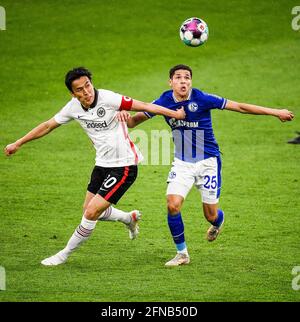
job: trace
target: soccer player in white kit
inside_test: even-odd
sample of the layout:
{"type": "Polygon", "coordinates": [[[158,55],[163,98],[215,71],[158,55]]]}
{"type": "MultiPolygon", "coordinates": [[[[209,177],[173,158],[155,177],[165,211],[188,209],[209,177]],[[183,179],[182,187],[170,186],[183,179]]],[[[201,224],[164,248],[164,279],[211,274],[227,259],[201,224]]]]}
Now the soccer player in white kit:
{"type": "Polygon", "coordinates": [[[65,79],[65,83],[73,98],[51,119],[40,124],[18,140],[6,146],[4,153],[8,156],[15,153],[22,145],[32,140],[37,139],[49,133],[56,128],[73,120],[78,122],[92,141],[96,150],[96,158],[95,167],[91,175],[90,183],[88,184],[86,196],[84,203],[84,213],[80,224],[75,230],[65,248],[49,258],[44,259],[41,263],[46,266],[58,265],[64,263],[72,252],[83,242],[88,239],[95,227],[98,220],[111,221],[120,221],[126,225],[129,230],[129,236],[132,240],[137,236],[139,228],[137,223],[141,215],[139,211],[124,212],[111,206],[111,204],[116,204],[136,179],[137,175],[137,165],[142,159],[141,153],[129,137],[126,123],[118,121],[116,117],[119,111],[126,110],[142,111],[182,119],[186,116],[182,108],[174,111],[150,103],[146,103],[103,89],[98,90],[93,87],[91,74],[85,67],[79,67],[67,72],[65,79]]]}

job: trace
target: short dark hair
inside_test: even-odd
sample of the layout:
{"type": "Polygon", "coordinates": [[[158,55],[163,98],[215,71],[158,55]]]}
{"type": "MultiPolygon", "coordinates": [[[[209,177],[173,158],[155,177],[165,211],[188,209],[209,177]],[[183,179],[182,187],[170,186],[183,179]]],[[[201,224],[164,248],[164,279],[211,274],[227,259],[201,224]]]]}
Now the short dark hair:
{"type": "Polygon", "coordinates": [[[186,70],[190,72],[192,78],[192,70],[189,66],[181,64],[180,64],[178,65],[177,65],[171,68],[169,72],[169,77],[171,80],[177,70],[186,70]]]}
{"type": "Polygon", "coordinates": [[[68,88],[70,92],[73,92],[72,87],[72,82],[77,79],[78,79],[83,76],[84,76],[88,77],[91,82],[92,78],[92,75],[90,71],[84,67],[77,67],[75,68],[74,68],[67,73],[65,77],[65,84],[67,88],[68,88]]]}

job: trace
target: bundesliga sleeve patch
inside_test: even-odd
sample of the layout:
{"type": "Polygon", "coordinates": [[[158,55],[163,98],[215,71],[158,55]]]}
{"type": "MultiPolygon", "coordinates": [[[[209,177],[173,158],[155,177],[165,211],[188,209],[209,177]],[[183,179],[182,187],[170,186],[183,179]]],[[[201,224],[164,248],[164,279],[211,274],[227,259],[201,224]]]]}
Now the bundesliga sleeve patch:
{"type": "Polygon", "coordinates": [[[122,96],[121,104],[120,106],[120,110],[130,110],[132,106],[133,102],[132,98],[131,98],[127,96],[122,96]]]}

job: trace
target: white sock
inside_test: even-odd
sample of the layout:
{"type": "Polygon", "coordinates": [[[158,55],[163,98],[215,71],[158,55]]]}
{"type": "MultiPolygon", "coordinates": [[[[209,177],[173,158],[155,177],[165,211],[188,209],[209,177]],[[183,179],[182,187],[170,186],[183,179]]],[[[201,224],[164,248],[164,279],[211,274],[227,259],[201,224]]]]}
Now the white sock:
{"type": "Polygon", "coordinates": [[[180,251],[177,251],[177,253],[179,253],[184,254],[188,256],[188,253],[187,248],[184,249],[180,251]]]}
{"type": "Polygon", "coordinates": [[[117,209],[111,206],[105,210],[100,216],[98,220],[103,221],[120,221],[125,224],[129,224],[131,221],[130,213],[117,209]]]}
{"type": "Polygon", "coordinates": [[[69,240],[66,246],[62,251],[61,255],[67,257],[78,247],[79,247],[81,243],[88,239],[91,234],[93,231],[96,225],[97,221],[90,220],[85,218],[83,214],[82,220],[80,224],[75,230],[73,234],[69,240]]]}

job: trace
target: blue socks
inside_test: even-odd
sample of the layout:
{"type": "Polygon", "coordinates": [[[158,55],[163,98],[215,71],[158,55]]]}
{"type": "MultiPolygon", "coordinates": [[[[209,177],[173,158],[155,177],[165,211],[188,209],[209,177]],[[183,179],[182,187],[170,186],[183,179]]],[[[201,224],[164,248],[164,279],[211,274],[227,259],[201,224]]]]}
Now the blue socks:
{"type": "Polygon", "coordinates": [[[182,219],[180,211],[178,214],[174,215],[172,215],[168,214],[168,222],[169,228],[175,244],[176,246],[177,251],[181,251],[185,249],[186,247],[186,245],[184,235],[184,225],[182,219]]]}
{"type": "Polygon", "coordinates": [[[218,215],[217,219],[213,222],[211,222],[213,226],[220,227],[224,220],[224,214],[222,210],[220,209],[218,209],[218,215]]]}
{"type": "MultiPolygon", "coordinates": [[[[184,225],[182,219],[181,212],[179,212],[179,213],[175,215],[170,215],[168,212],[168,225],[175,244],[176,248],[178,252],[181,252],[187,248],[185,241],[184,232],[184,225]]],[[[224,219],[224,214],[222,210],[220,209],[219,208],[217,213],[218,215],[217,219],[213,222],[210,223],[214,226],[219,227],[223,224],[224,219]]]]}

